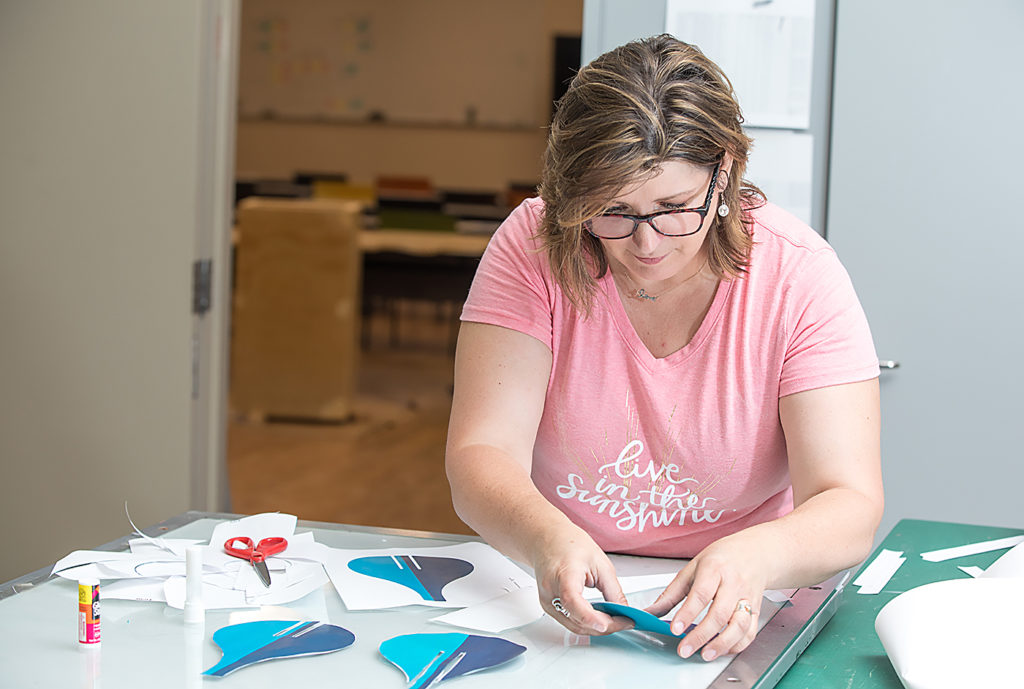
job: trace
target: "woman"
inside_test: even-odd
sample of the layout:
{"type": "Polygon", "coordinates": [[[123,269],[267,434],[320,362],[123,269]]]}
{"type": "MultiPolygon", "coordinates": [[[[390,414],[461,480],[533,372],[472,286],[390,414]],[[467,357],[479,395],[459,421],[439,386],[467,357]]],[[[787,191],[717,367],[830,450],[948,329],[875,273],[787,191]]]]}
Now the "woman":
{"type": "Polygon", "coordinates": [[[700,649],[705,661],[744,649],[754,638],[763,590],[816,584],[868,555],[883,507],[879,452],[878,367],[870,333],[852,286],[831,248],[811,229],[765,201],[762,192],[742,180],[750,142],[741,128],[742,117],[726,76],[695,48],[666,35],[621,46],[581,69],[558,106],[548,141],[540,198],[526,201],[503,223],[485,252],[462,316],[446,462],[455,507],[463,520],[503,553],[534,567],[543,608],[576,634],[608,634],[629,624],[594,610],[581,595],[584,586],[596,586],[609,601],[625,602],[606,551],[691,559],[648,610],[660,617],[685,599],[671,620],[678,634],[709,604],[708,614],[677,646],[683,658],[700,649]]]}

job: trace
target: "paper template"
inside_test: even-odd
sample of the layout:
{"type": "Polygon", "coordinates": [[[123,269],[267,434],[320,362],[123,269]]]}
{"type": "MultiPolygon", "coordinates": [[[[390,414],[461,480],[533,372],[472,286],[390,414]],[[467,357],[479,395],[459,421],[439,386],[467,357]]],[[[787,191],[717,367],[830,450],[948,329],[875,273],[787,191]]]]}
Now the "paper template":
{"type": "Polygon", "coordinates": [[[875,629],[896,672],[907,689],[961,689],[965,687],[998,687],[1014,685],[1021,677],[1019,654],[1024,646],[1024,627],[1019,623],[1024,616],[1024,599],[1020,580],[1005,578],[984,578],[941,581],[912,589],[891,600],[876,617],[875,629]]]}
{"type": "Polygon", "coordinates": [[[348,610],[381,609],[413,604],[441,607],[465,607],[486,601],[504,593],[533,585],[532,577],[488,545],[476,541],[448,546],[413,548],[362,550],[331,549],[329,558],[323,565],[348,610]],[[450,558],[464,561],[474,567],[471,572],[450,582],[441,589],[444,600],[425,600],[421,593],[401,583],[360,573],[350,568],[348,563],[361,558],[392,558],[410,557],[416,558],[450,558]]]}
{"type": "Polygon", "coordinates": [[[922,553],[921,557],[925,560],[931,562],[939,562],[951,559],[1013,547],[1024,542],[1024,535],[1010,537],[980,542],[922,553]]]}
{"type": "Polygon", "coordinates": [[[852,583],[852,585],[858,587],[858,594],[876,594],[882,591],[896,572],[906,560],[902,551],[895,551],[883,549],[852,583]]]}

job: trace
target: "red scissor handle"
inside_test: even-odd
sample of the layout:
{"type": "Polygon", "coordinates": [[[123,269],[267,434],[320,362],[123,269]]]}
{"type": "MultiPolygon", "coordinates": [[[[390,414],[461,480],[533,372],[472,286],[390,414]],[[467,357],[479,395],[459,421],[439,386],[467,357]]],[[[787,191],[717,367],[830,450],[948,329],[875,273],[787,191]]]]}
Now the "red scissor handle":
{"type": "Polygon", "coordinates": [[[262,562],[268,557],[281,552],[286,549],[288,544],[286,539],[282,537],[271,537],[262,539],[255,547],[251,538],[247,537],[233,537],[225,542],[224,547],[225,551],[234,556],[254,562],[262,562]],[[242,547],[235,546],[236,543],[241,543],[242,547]]]}

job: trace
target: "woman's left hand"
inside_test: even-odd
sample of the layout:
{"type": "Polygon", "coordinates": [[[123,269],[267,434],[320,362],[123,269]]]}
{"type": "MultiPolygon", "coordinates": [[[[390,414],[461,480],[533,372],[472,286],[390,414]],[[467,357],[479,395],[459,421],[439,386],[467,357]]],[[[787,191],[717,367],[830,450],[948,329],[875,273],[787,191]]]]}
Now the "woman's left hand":
{"type": "Polygon", "coordinates": [[[759,552],[765,547],[741,532],[712,543],[687,564],[647,610],[659,618],[685,598],[671,621],[673,634],[682,634],[694,621],[703,609],[710,604],[707,614],[679,643],[677,650],[680,656],[686,658],[700,648],[703,660],[708,661],[726,654],[741,652],[750,644],[758,630],[758,619],[767,579],[768,554],[759,552]]]}

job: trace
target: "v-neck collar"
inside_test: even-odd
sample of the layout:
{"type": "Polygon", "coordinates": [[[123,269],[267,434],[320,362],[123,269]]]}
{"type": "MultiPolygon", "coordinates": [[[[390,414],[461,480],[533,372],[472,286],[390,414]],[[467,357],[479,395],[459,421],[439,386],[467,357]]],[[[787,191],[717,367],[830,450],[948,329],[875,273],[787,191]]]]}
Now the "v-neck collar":
{"type": "Polygon", "coordinates": [[[599,281],[605,303],[612,320],[620,336],[639,362],[650,370],[655,370],[674,367],[684,362],[700,348],[712,331],[721,314],[733,284],[734,280],[720,279],[710,306],[693,338],[683,347],[664,357],[655,357],[643,342],[630,321],[610,269],[599,281]]]}

